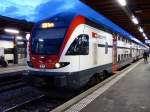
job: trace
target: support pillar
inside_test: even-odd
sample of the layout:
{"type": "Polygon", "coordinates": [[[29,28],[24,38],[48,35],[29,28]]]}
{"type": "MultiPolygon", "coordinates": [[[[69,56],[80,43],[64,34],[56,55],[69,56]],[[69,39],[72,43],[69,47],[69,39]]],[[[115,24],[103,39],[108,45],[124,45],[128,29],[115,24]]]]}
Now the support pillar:
{"type": "Polygon", "coordinates": [[[13,42],[14,44],[14,64],[18,64],[18,56],[17,43],[17,39],[15,35],[14,36],[13,42]]]}

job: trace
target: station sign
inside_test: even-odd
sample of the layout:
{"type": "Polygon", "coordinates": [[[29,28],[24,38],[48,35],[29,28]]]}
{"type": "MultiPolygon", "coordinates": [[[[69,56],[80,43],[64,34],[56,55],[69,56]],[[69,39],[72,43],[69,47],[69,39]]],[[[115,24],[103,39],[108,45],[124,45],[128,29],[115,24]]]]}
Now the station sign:
{"type": "Polygon", "coordinates": [[[147,44],[150,44],[150,40],[145,40],[146,45],[147,44]]]}

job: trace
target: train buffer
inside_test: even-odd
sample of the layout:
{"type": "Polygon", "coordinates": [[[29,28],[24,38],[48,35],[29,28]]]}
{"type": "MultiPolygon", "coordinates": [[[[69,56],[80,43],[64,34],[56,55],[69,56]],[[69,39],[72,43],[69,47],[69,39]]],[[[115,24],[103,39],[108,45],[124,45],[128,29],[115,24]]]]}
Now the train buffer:
{"type": "Polygon", "coordinates": [[[67,112],[113,112],[149,112],[150,110],[150,64],[145,64],[142,59],[136,63],[131,65],[124,70],[120,74],[115,76],[111,81],[109,81],[105,84],[97,89],[93,92],[69,107],[66,111],[67,112]]]}

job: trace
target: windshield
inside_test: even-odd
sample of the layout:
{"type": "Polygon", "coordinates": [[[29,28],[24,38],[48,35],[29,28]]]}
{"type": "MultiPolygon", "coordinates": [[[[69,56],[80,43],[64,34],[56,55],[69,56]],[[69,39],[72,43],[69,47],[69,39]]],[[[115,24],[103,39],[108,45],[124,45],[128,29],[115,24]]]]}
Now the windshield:
{"type": "Polygon", "coordinates": [[[59,53],[59,50],[63,41],[66,30],[65,28],[58,28],[54,29],[40,29],[36,31],[34,36],[32,38],[32,53],[35,54],[40,54],[44,55],[49,54],[54,55],[59,53]]]}

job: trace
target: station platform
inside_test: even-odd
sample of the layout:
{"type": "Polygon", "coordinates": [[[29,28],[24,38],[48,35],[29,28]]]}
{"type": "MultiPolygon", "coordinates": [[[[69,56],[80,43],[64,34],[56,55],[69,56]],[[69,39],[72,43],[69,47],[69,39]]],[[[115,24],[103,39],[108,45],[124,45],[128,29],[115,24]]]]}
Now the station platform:
{"type": "Polygon", "coordinates": [[[3,74],[11,73],[14,72],[18,72],[26,70],[26,66],[22,64],[18,64],[14,65],[8,65],[10,66],[3,68],[5,67],[0,67],[0,75],[3,74]]]}
{"type": "Polygon", "coordinates": [[[111,112],[150,112],[150,58],[149,60],[149,64],[145,64],[143,60],[143,59],[135,63],[122,73],[117,76],[113,79],[95,91],[91,94],[86,97],[77,103],[72,106],[67,110],[65,112],[111,112]]]}

